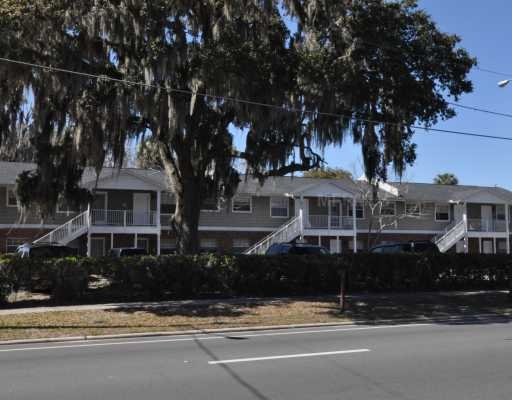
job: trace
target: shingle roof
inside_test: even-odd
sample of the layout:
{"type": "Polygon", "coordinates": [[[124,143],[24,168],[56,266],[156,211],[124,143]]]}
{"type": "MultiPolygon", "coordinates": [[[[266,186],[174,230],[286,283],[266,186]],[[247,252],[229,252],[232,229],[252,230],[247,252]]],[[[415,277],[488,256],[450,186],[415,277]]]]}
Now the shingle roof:
{"type": "Polygon", "coordinates": [[[458,201],[464,201],[465,199],[483,192],[490,194],[503,199],[503,200],[512,202],[512,192],[500,187],[473,186],[471,185],[441,185],[425,183],[398,183],[394,182],[389,184],[398,189],[401,196],[404,198],[421,201],[437,201],[441,202],[458,201]]]}
{"type": "MultiPolygon", "coordinates": [[[[500,187],[493,187],[462,185],[440,185],[425,183],[406,183],[390,182],[389,185],[397,189],[400,198],[429,202],[439,202],[460,201],[483,192],[493,195],[508,202],[512,203],[512,192],[500,187]]],[[[261,186],[258,180],[244,175],[238,189],[238,193],[244,193],[267,196],[289,194],[297,194],[310,187],[320,184],[331,184],[345,191],[357,194],[368,189],[367,183],[361,181],[355,182],[347,179],[343,180],[335,179],[322,179],[290,176],[269,178],[261,186]]],[[[15,185],[16,178],[21,172],[34,169],[36,164],[26,163],[0,162],[0,185],[15,185]]],[[[149,169],[125,168],[124,171],[145,181],[154,184],[155,188],[167,189],[165,174],[161,171],[149,169]]],[[[93,168],[88,168],[84,173],[82,180],[83,185],[89,186],[96,181],[96,173],[93,168]]],[[[107,179],[119,173],[118,168],[103,168],[98,179],[107,179]]],[[[380,193],[392,198],[397,198],[392,194],[381,189],[380,193]]]]}

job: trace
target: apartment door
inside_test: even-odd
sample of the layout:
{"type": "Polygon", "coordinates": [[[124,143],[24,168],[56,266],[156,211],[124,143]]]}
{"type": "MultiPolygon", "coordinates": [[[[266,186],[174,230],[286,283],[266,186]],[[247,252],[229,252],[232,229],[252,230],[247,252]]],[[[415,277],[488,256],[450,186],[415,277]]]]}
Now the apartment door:
{"type": "Polygon", "coordinates": [[[101,257],[105,256],[105,238],[103,237],[92,237],[91,240],[91,247],[90,251],[91,257],[101,257]]]}
{"type": "Polygon", "coordinates": [[[482,205],[481,208],[481,224],[482,226],[481,230],[487,232],[492,231],[493,214],[492,210],[492,206],[488,205],[482,205]]]}
{"type": "Polygon", "coordinates": [[[485,254],[492,254],[494,253],[493,244],[493,240],[491,239],[482,239],[482,253],[485,254]]]}
{"type": "Polygon", "coordinates": [[[107,224],[107,202],[108,200],[106,192],[96,192],[94,195],[94,201],[92,205],[92,218],[93,224],[98,225],[107,224]]]}
{"type": "Polygon", "coordinates": [[[339,239],[330,239],[330,249],[329,249],[331,254],[337,254],[341,253],[341,244],[339,239]]]}
{"type": "Polygon", "coordinates": [[[330,200],[330,227],[336,229],[340,228],[341,226],[341,215],[342,205],[341,200],[330,200]]]}
{"type": "Polygon", "coordinates": [[[137,248],[142,248],[149,252],[149,239],[147,238],[138,238],[137,241],[137,248]]]}
{"type": "Polygon", "coordinates": [[[133,193],[133,225],[137,225],[141,226],[150,225],[150,203],[151,197],[150,193],[133,193]]]}
{"type": "Polygon", "coordinates": [[[308,228],[311,226],[309,216],[309,200],[307,199],[303,199],[302,203],[303,211],[303,215],[304,227],[308,228]]]}
{"type": "Polygon", "coordinates": [[[464,204],[455,204],[454,207],[454,218],[455,224],[463,219],[464,209],[465,208],[464,204]]]}

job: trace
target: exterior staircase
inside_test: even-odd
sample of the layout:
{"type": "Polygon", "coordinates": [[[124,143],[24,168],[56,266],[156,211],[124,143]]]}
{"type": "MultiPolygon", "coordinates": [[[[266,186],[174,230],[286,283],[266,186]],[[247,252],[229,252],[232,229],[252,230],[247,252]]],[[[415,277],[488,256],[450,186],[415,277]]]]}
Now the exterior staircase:
{"type": "Polygon", "coordinates": [[[288,242],[300,236],[303,236],[304,229],[303,216],[302,210],[300,210],[299,215],[289,221],[278,229],[255,244],[243,253],[247,255],[264,255],[270,246],[275,243],[288,242]]]}
{"type": "Polygon", "coordinates": [[[458,222],[454,225],[449,227],[445,232],[445,233],[439,236],[434,239],[435,244],[438,246],[439,250],[443,253],[447,251],[451,248],[458,242],[465,237],[468,229],[467,220],[465,216],[462,220],[458,222]]]}
{"type": "Polygon", "coordinates": [[[42,243],[48,243],[65,245],[76,239],[88,231],[90,224],[90,215],[89,211],[85,211],[42,237],[34,241],[33,244],[42,243]]]}

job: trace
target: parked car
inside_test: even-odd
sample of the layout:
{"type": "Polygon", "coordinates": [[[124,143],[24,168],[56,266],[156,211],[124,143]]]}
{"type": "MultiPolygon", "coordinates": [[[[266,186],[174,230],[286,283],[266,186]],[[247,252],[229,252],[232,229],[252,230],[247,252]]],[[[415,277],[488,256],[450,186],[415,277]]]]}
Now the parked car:
{"type": "Polygon", "coordinates": [[[425,240],[423,241],[418,241],[400,242],[383,244],[375,246],[370,249],[370,253],[435,253],[440,252],[436,244],[430,241],[425,240]]]}
{"type": "Polygon", "coordinates": [[[149,254],[147,250],[143,248],[114,248],[110,250],[109,255],[111,257],[120,257],[139,256],[145,256],[149,254]]]}
{"type": "Polygon", "coordinates": [[[27,244],[20,245],[17,249],[16,254],[23,258],[35,258],[33,257],[42,258],[56,258],[74,256],[78,255],[78,249],[58,244],[35,244],[25,243],[27,244]]]}
{"type": "Polygon", "coordinates": [[[269,247],[265,254],[268,255],[291,254],[329,254],[329,252],[326,248],[322,246],[309,244],[305,243],[275,243],[269,247]]]}

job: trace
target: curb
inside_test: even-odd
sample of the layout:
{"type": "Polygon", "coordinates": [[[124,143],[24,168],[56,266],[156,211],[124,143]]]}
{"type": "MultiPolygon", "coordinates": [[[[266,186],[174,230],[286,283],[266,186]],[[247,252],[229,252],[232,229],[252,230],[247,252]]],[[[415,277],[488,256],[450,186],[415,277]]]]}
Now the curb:
{"type": "Polygon", "coordinates": [[[477,318],[505,318],[510,319],[512,315],[508,313],[504,314],[489,314],[479,314],[467,315],[459,314],[434,318],[430,317],[420,318],[404,318],[373,320],[356,320],[344,322],[320,323],[281,325],[257,326],[249,327],[227,328],[196,330],[172,331],[163,331],[102,335],[89,336],[85,335],[68,337],[60,337],[33,339],[25,339],[0,341],[0,346],[4,346],[20,344],[61,343],[115,339],[172,336],[201,335],[207,334],[248,332],[253,331],[279,330],[322,327],[326,327],[368,325],[373,325],[419,323],[429,323],[452,322],[465,321],[477,318]]]}

